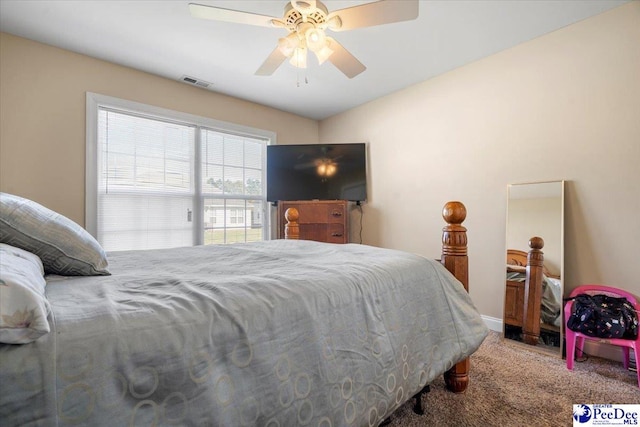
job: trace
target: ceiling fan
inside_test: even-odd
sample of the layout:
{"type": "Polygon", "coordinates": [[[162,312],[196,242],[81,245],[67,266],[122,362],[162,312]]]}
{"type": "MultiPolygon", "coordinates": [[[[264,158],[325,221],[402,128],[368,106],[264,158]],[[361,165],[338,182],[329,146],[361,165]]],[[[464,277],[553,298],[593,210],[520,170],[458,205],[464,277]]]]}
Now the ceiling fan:
{"type": "Polygon", "coordinates": [[[292,0],[284,7],[284,16],[280,18],[241,11],[191,3],[189,5],[190,12],[195,17],[220,21],[286,29],[290,34],[279,39],[278,44],[257,71],[255,75],[270,76],[288,57],[291,64],[299,68],[307,68],[307,52],[312,50],[320,64],[328,60],[350,79],[363,72],[366,68],[361,62],[334,39],[326,35],[326,30],[331,30],[336,32],[415,19],[418,15],[418,0],[382,0],[329,12],[324,4],[318,0],[292,0]]]}

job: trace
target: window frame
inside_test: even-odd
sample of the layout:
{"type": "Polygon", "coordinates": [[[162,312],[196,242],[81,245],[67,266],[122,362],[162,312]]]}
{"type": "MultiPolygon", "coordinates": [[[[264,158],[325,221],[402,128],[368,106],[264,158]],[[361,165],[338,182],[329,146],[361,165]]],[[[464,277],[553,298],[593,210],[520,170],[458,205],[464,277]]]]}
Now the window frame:
{"type": "Polygon", "coordinates": [[[195,142],[194,153],[195,171],[194,222],[194,245],[204,244],[203,204],[207,194],[203,193],[201,178],[201,131],[205,129],[238,136],[264,140],[266,143],[263,149],[262,181],[264,185],[264,194],[259,197],[254,196],[240,197],[236,195],[229,197],[222,197],[222,199],[249,200],[261,199],[263,203],[263,240],[271,239],[270,211],[266,196],[266,146],[276,144],[276,133],[274,132],[177,111],[91,92],[86,92],[86,155],[85,178],[85,228],[93,236],[97,238],[98,232],[97,216],[98,212],[98,113],[100,108],[110,109],[129,114],[195,127],[195,142]]]}

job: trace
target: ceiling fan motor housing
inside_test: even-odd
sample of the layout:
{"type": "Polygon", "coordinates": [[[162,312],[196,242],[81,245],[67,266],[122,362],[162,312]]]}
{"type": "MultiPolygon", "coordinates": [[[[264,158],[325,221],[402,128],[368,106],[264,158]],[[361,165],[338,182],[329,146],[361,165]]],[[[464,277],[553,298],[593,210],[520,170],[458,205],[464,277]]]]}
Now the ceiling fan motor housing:
{"type": "Polygon", "coordinates": [[[291,2],[286,4],[284,12],[284,21],[286,22],[287,28],[291,31],[295,31],[299,25],[305,22],[311,23],[317,28],[322,28],[326,27],[328,11],[325,5],[319,1],[309,2],[311,1],[306,1],[292,0],[291,2]]]}

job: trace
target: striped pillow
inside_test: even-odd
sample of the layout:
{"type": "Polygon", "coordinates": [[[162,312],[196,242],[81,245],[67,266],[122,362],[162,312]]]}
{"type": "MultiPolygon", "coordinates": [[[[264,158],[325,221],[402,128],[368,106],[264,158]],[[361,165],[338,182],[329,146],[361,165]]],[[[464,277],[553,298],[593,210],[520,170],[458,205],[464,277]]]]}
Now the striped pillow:
{"type": "Polygon", "coordinates": [[[70,276],[109,275],[108,262],[105,252],[98,242],[85,230],[75,222],[33,201],[17,196],[5,193],[0,193],[0,242],[4,243],[23,249],[39,256],[42,261],[46,273],[70,276]]]}

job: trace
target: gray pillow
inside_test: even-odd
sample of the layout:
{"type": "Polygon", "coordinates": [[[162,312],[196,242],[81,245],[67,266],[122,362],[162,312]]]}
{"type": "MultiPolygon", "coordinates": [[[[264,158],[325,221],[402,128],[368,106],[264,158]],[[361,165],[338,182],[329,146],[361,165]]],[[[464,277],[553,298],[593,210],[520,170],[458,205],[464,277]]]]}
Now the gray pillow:
{"type": "Polygon", "coordinates": [[[0,242],[4,243],[23,249],[39,256],[42,261],[46,273],[70,276],[109,275],[107,268],[108,262],[105,252],[98,242],[85,230],[75,222],[33,201],[17,196],[5,193],[0,193],[0,242]]]}

